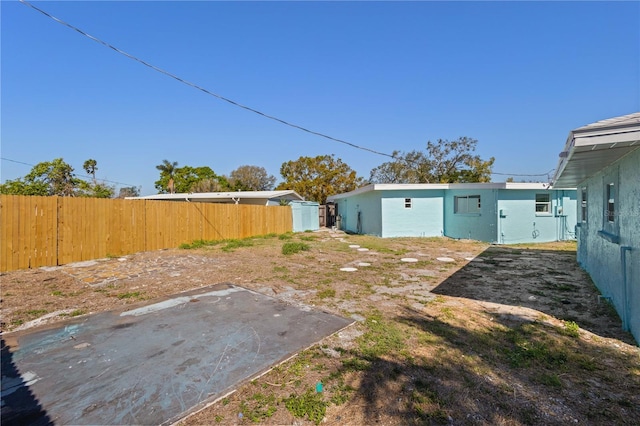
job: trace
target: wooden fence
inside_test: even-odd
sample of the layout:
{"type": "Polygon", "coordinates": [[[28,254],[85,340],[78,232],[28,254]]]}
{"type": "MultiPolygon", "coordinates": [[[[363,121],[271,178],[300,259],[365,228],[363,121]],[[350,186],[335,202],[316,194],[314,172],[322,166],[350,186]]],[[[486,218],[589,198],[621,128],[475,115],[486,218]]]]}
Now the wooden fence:
{"type": "Polygon", "coordinates": [[[44,266],[54,266],[73,262],[175,247],[197,240],[217,240],[243,238],[274,233],[280,234],[291,231],[293,226],[291,208],[287,206],[265,206],[164,201],[0,195],[0,272],[44,266]]]}

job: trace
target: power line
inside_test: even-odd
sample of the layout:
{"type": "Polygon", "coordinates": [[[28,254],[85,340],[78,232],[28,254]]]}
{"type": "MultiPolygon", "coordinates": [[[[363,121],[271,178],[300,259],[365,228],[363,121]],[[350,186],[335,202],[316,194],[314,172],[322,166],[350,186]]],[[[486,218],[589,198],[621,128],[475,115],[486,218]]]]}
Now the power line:
{"type": "Polygon", "coordinates": [[[217,98],[238,107],[257,114],[290,127],[318,136],[362,150],[395,159],[394,155],[385,153],[368,148],[318,132],[314,131],[279,118],[262,112],[210,91],[202,87],[181,78],[167,71],[149,63],[114,46],[98,38],[93,36],[74,26],[40,9],[24,0],[19,1],[59,23],[102,45],[107,47],[122,55],[169,77],[209,95],[217,98]]]}
{"type": "Polygon", "coordinates": [[[503,173],[493,172],[490,174],[509,176],[523,176],[530,177],[545,176],[549,176],[553,171],[554,173],[555,169],[551,169],[550,171],[546,173],[536,174],[527,174],[507,173],[503,173]]]}
{"type": "MultiPolygon", "coordinates": [[[[105,179],[95,179],[102,182],[106,182],[124,186],[135,187],[138,185],[133,185],[131,184],[114,181],[109,180],[105,179]]],[[[6,158],[4,157],[0,157],[0,160],[7,161],[28,166],[35,167],[36,165],[24,162],[6,158]]],[[[88,179],[93,177],[88,175],[84,177],[74,173],[71,175],[80,179],[88,179]]]]}
{"type": "MultiPolygon", "coordinates": [[[[262,116],[269,119],[299,130],[362,150],[396,160],[399,158],[394,154],[385,153],[362,146],[312,130],[265,113],[210,91],[194,83],[188,81],[172,73],[147,62],[112,45],[56,17],[24,0],[18,0],[23,4],[39,12],[49,18],[106,47],[153,70],[176,80],[177,81],[230,104],[262,116]]],[[[548,176],[550,172],[538,174],[519,174],[491,172],[495,175],[524,176],[534,177],[537,176],[548,176]]]]}

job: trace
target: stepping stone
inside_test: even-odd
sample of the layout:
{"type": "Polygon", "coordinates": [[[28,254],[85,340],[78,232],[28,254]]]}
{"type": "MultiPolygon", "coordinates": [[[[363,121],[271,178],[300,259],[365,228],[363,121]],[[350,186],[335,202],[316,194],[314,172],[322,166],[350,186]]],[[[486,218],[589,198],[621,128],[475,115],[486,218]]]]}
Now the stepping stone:
{"type": "Polygon", "coordinates": [[[362,262],[358,263],[358,266],[362,267],[366,267],[371,266],[371,264],[366,262],[362,262]]]}
{"type": "Polygon", "coordinates": [[[348,272],[352,272],[357,271],[357,268],[351,267],[342,267],[344,268],[340,268],[340,271],[348,272]]]}
{"type": "Polygon", "coordinates": [[[455,262],[455,259],[448,257],[438,257],[437,260],[442,262],[446,262],[450,263],[451,262],[455,262]]]}
{"type": "Polygon", "coordinates": [[[369,251],[369,249],[367,248],[357,248],[357,251],[364,252],[369,251]]]}
{"type": "Polygon", "coordinates": [[[360,248],[360,246],[358,245],[353,244],[349,245],[349,248],[360,248]]]}
{"type": "Polygon", "coordinates": [[[414,258],[402,258],[401,260],[402,262],[413,263],[418,262],[418,259],[414,258]]]}

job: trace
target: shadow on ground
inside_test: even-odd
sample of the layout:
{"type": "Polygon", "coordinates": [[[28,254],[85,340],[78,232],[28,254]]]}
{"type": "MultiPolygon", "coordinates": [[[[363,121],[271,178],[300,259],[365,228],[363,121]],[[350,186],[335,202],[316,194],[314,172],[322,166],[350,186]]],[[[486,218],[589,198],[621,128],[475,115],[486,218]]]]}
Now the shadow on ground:
{"type": "Polygon", "coordinates": [[[11,349],[6,343],[3,337],[1,339],[1,360],[2,382],[2,406],[1,413],[2,425],[32,425],[37,426],[53,424],[46,412],[28,387],[30,382],[38,379],[31,376],[32,372],[20,372],[14,362],[11,349]]]}
{"type": "Polygon", "coordinates": [[[576,322],[581,328],[603,337],[615,338],[630,344],[636,344],[631,334],[623,331],[620,318],[608,302],[600,298],[600,294],[588,275],[579,266],[572,251],[536,250],[499,246],[492,246],[486,250],[435,288],[432,293],[516,307],[529,308],[562,320],[576,322]]]}
{"type": "MultiPolygon", "coordinates": [[[[425,350],[422,355],[408,357],[368,357],[360,354],[360,361],[369,364],[357,393],[366,402],[363,408],[368,425],[378,423],[382,412],[404,424],[535,425],[595,424],[640,424],[640,384],[637,353],[620,351],[613,346],[601,345],[566,334],[563,328],[539,322],[531,322],[526,318],[510,318],[494,327],[472,328],[438,316],[407,309],[396,319],[423,343],[425,350]],[[625,380],[625,390],[621,389],[619,380],[625,380]],[[389,404],[389,394],[394,395],[393,403],[389,404]]],[[[340,419],[328,419],[331,424],[340,419]]]]}

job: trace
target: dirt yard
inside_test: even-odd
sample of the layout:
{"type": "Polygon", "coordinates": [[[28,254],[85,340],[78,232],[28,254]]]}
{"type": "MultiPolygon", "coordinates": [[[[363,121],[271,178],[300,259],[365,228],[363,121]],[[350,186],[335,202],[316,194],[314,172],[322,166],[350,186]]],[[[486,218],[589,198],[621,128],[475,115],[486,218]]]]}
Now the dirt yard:
{"type": "Polygon", "coordinates": [[[640,424],[640,351],[630,335],[622,331],[619,318],[575,262],[575,243],[511,246],[490,246],[483,243],[436,238],[381,239],[324,230],[317,232],[222,242],[212,245],[194,244],[192,248],[151,252],[55,267],[6,273],[1,276],[2,329],[5,333],[132,304],[147,303],[151,299],[226,281],[296,304],[302,304],[354,319],[356,324],[308,349],[181,422],[186,425],[207,424],[430,424],[483,425],[640,424]]]}

